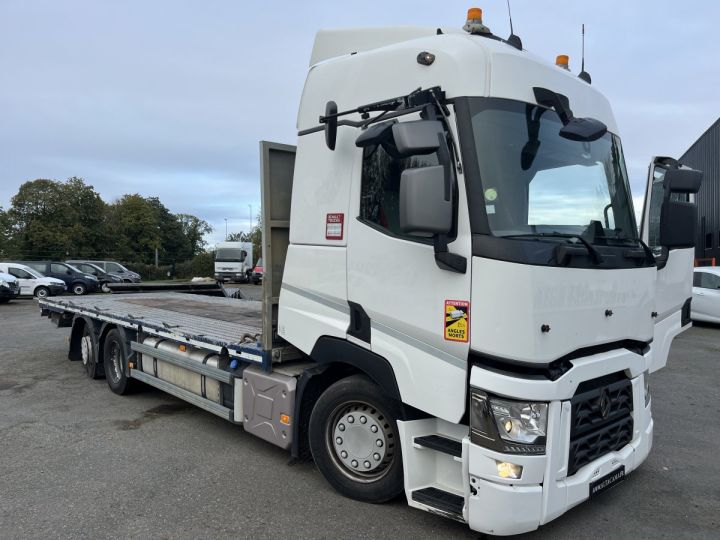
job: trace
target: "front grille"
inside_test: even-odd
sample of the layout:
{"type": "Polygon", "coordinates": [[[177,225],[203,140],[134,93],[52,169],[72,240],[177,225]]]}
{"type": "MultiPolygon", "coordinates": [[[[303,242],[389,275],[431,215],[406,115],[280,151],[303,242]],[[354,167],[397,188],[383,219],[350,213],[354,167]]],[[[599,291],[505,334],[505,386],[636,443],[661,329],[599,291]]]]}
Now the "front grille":
{"type": "Polygon", "coordinates": [[[612,376],[581,384],[571,402],[571,426],[568,474],[572,475],[588,463],[610,452],[621,449],[632,440],[633,430],[633,401],[631,381],[627,379],[620,373],[612,376]]]}

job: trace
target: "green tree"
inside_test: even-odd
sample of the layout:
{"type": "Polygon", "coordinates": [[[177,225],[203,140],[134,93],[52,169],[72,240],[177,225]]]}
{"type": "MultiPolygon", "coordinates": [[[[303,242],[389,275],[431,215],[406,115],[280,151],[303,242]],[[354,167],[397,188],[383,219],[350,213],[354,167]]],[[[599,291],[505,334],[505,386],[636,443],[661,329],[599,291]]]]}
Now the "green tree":
{"type": "Polygon", "coordinates": [[[9,226],[10,228],[9,218],[6,211],[0,206],[0,258],[3,258],[7,256],[8,244],[10,237],[10,233],[9,226]]]}
{"type": "Polygon", "coordinates": [[[190,245],[191,255],[197,255],[204,252],[207,243],[203,236],[212,232],[213,230],[209,223],[193,215],[180,213],[175,215],[181,226],[184,235],[187,239],[190,245]]]}
{"type": "Polygon", "coordinates": [[[62,258],[78,256],[96,256],[97,250],[107,242],[107,229],[105,225],[105,215],[106,205],[92,186],[86,185],[83,179],[73,176],[65,182],[43,179],[28,181],[21,185],[17,193],[12,199],[12,205],[7,214],[9,235],[8,246],[8,254],[15,257],[30,258],[62,258]]]}

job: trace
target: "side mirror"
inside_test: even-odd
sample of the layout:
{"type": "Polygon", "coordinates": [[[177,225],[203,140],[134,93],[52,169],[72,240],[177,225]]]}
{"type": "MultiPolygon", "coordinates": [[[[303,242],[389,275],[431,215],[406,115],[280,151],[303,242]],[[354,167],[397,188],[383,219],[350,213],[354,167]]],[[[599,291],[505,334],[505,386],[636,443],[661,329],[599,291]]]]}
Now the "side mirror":
{"type": "Polygon", "coordinates": [[[671,193],[697,193],[700,188],[704,172],[691,169],[671,169],[666,172],[663,182],[665,191],[671,193]]]}
{"type": "Polygon", "coordinates": [[[444,129],[440,121],[432,120],[419,120],[400,123],[393,121],[373,125],[363,132],[356,140],[356,146],[363,148],[369,146],[381,145],[393,158],[402,158],[417,155],[429,154],[437,151],[444,137],[444,129]]]}
{"type": "Polygon", "coordinates": [[[401,173],[399,214],[400,228],[407,233],[448,234],[452,227],[453,206],[451,197],[446,198],[445,191],[445,174],[443,165],[406,169],[401,173]]]}
{"type": "Polygon", "coordinates": [[[328,101],[326,104],[325,115],[326,119],[324,131],[326,144],[330,150],[334,150],[336,145],[338,122],[337,114],[338,110],[337,105],[334,101],[328,101]]]}
{"type": "Polygon", "coordinates": [[[666,172],[664,180],[665,194],[660,211],[659,244],[669,249],[690,248],[695,246],[697,237],[697,207],[695,203],[688,200],[681,200],[671,197],[672,193],[693,194],[698,192],[701,185],[703,173],[692,169],[671,169],[666,172]]]}
{"type": "Polygon", "coordinates": [[[607,126],[601,121],[591,118],[580,118],[572,117],[560,130],[560,136],[567,139],[575,141],[594,141],[604,136],[607,131],[607,126]]]}

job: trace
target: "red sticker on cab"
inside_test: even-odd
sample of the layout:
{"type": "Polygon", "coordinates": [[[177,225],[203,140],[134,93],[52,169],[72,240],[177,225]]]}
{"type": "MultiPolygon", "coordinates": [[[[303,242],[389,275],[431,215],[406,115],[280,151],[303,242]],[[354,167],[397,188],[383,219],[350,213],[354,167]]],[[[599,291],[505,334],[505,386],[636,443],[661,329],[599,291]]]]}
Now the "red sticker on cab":
{"type": "Polygon", "coordinates": [[[344,232],[344,213],[328,213],[326,217],[326,240],[342,240],[344,232]]]}

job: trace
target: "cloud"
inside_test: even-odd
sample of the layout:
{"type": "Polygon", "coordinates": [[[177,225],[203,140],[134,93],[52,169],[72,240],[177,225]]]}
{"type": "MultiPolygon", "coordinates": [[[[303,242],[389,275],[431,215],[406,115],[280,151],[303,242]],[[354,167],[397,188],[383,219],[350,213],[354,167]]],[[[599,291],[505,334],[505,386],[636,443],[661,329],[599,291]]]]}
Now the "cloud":
{"type": "MultiPolygon", "coordinates": [[[[172,211],[194,213],[217,227],[212,242],[223,237],[226,216],[233,227],[242,228],[250,204],[259,209],[259,139],[295,144],[295,121],[315,31],[322,27],[421,25],[461,27],[468,3],[454,0],[441,5],[425,0],[398,2],[294,2],[283,0],[275,3],[220,1],[209,3],[163,0],[114,2],[37,0],[33,2],[8,1],[0,3],[0,111],[0,205],[5,206],[23,181],[40,177],[63,179],[76,174],[85,178],[107,201],[129,192],[158,196],[172,211]]],[[[646,169],[652,155],[680,155],[720,114],[717,91],[720,79],[711,51],[716,49],[713,23],[720,17],[720,4],[687,1],[682,10],[668,1],[634,3],[616,0],[599,5],[567,1],[518,2],[513,2],[514,28],[530,51],[550,60],[563,51],[571,54],[571,68],[579,69],[580,23],[587,23],[587,70],[615,107],[634,195],[643,193],[646,169]]],[[[501,36],[509,33],[504,3],[492,2],[485,8],[485,22],[501,36]]]]}

